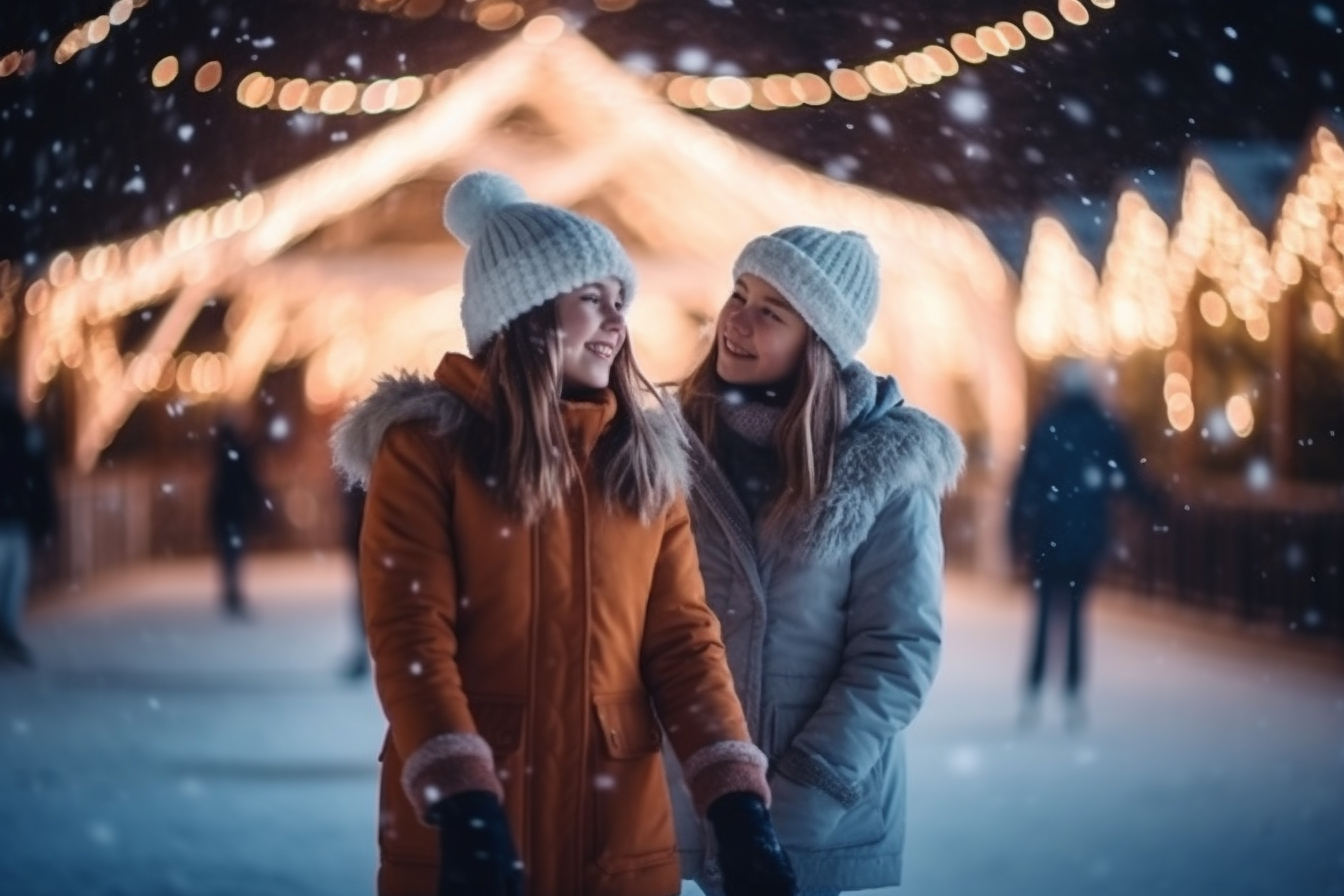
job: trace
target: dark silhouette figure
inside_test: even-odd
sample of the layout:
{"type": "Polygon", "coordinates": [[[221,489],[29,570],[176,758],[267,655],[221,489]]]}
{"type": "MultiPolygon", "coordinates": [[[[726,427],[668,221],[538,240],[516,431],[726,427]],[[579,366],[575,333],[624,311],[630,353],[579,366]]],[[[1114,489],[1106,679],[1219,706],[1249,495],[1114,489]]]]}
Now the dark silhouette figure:
{"type": "Polygon", "coordinates": [[[213,475],[210,488],[209,510],[212,536],[221,567],[223,582],[222,605],[225,612],[232,617],[245,617],[247,609],[240,585],[240,569],[248,538],[254,530],[264,503],[264,495],[254,468],[250,449],[232,424],[222,421],[216,428],[213,449],[213,475]]]}
{"type": "Polygon", "coordinates": [[[370,671],[370,662],[364,622],[362,593],[359,581],[359,546],[366,496],[366,491],[357,484],[342,491],[343,508],[344,512],[342,542],[355,567],[354,614],[356,640],[351,657],[344,670],[346,677],[356,680],[366,677],[370,671]]]}
{"type": "Polygon", "coordinates": [[[1086,596],[1110,542],[1109,510],[1117,496],[1130,496],[1155,513],[1160,511],[1161,501],[1140,475],[1128,437],[1120,424],[1107,413],[1090,391],[1086,369],[1077,363],[1064,366],[1058,378],[1058,398],[1041,416],[1031,431],[1011,499],[1009,527],[1014,558],[1027,563],[1038,604],[1028,669],[1022,723],[1035,722],[1038,698],[1045,675],[1052,627],[1063,621],[1067,631],[1064,688],[1068,723],[1074,728],[1084,722],[1081,689],[1084,671],[1084,617],[1086,596]]]}
{"type": "Polygon", "coordinates": [[[56,522],[55,492],[44,435],[40,429],[26,421],[17,405],[8,383],[0,384],[0,664],[33,665],[32,655],[21,635],[21,625],[30,582],[32,553],[36,546],[48,541],[54,535],[56,522]]]}

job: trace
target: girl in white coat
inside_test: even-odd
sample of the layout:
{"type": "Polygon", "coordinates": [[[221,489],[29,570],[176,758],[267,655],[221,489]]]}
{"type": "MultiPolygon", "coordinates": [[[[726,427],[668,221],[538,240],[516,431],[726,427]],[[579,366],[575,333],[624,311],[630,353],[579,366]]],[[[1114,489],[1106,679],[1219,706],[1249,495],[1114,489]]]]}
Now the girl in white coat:
{"type": "MultiPolygon", "coordinates": [[[[806,894],[897,885],[901,877],[906,785],[903,732],[915,717],[934,677],[940,647],[943,550],[939,499],[953,484],[964,462],[963,445],[947,426],[905,403],[893,378],[876,376],[854,358],[875,316],[878,294],[878,259],[862,234],[794,226],[749,242],[734,266],[732,291],[720,313],[710,353],[678,390],[693,445],[692,525],[710,604],[720,619],[734,681],[754,739],[771,759],[772,815],[806,894]]],[[[713,849],[688,804],[677,813],[684,872],[712,894],[721,886],[713,849]]]]}

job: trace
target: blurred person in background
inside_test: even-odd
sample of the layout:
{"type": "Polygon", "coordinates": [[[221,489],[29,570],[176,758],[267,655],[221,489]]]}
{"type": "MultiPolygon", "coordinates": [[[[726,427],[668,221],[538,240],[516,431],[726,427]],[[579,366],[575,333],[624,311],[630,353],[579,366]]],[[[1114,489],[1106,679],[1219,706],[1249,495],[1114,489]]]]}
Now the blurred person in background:
{"type": "Polygon", "coordinates": [[[17,404],[12,381],[4,377],[0,382],[0,665],[8,663],[29,666],[33,664],[32,654],[20,633],[30,584],[32,556],[35,548],[49,541],[54,534],[56,523],[56,500],[45,437],[41,429],[26,420],[17,404]]]}
{"type": "Polygon", "coordinates": [[[697,813],[716,828],[730,896],[795,896],[792,871],[769,822],[765,758],[751,741],[725,658],[718,624],[705,602],[684,494],[688,478],[682,429],[635,366],[624,320],[635,282],[632,263],[610,230],[562,208],[528,201],[520,186],[503,175],[477,171],[454,183],[446,199],[445,224],[467,248],[461,315],[470,355],[446,353],[432,378],[386,378],[339,422],[332,436],[336,463],[349,480],[368,483],[359,567],[375,684],[389,727],[381,759],[378,892],[388,896],[675,896],[680,890],[675,834],[660,746],[665,737],[682,763],[697,813]]]}
{"type": "MultiPolygon", "coordinates": [[[[739,255],[708,355],[677,393],[693,442],[692,523],[710,605],[721,621],[734,680],[757,742],[771,759],[772,810],[781,842],[793,858],[802,891],[810,896],[898,885],[902,876],[907,781],[904,732],[916,717],[935,676],[942,639],[943,548],[939,500],[954,485],[966,457],[960,438],[938,420],[905,402],[893,377],[876,375],[855,359],[877,312],[880,262],[865,236],[800,225],[752,240],[739,255]]],[[[678,817],[684,872],[709,893],[719,893],[720,873],[711,838],[684,806],[678,817]]]]}
{"type": "Polygon", "coordinates": [[[1053,399],[1032,427],[1012,490],[1008,526],[1012,556],[1030,572],[1036,605],[1020,724],[1033,726],[1039,718],[1039,701],[1055,629],[1063,625],[1065,721],[1070,728],[1082,727],[1086,719],[1082,690],[1085,667],[1085,610],[1087,593],[1110,545],[1109,513],[1116,498],[1128,495],[1154,514],[1161,514],[1162,499],[1141,475],[1125,428],[1098,402],[1092,382],[1094,372],[1086,362],[1070,359],[1061,362],[1054,371],[1053,399]]]}
{"type": "Polygon", "coordinates": [[[235,422],[222,418],[215,427],[212,449],[212,474],[209,493],[209,511],[211,533],[222,575],[221,607],[231,618],[244,618],[247,614],[247,603],[241,589],[241,564],[250,536],[256,529],[265,501],[264,493],[255,469],[252,453],[235,422]]]}

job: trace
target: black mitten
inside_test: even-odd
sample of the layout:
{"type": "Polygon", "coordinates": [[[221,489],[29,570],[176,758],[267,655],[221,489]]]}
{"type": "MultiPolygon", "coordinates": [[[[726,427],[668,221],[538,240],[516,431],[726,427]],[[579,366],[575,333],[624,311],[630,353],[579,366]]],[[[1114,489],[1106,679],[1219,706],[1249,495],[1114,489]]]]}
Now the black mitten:
{"type": "Polygon", "coordinates": [[[439,828],[440,860],[438,896],[523,896],[523,876],[505,814],[497,797],[488,791],[466,791],[441,800],[430,809],[428,817],[439,828]]]}
{"type": "Polygon", "coordinates": [[[713,828],[719,849],[719,862],[726,896],[796,896],[798,888],[791,862],[778,841],[766,806],[758,795],[750,792],[732,792],[719,797],[708,807],[707,816],[713,828]]]}

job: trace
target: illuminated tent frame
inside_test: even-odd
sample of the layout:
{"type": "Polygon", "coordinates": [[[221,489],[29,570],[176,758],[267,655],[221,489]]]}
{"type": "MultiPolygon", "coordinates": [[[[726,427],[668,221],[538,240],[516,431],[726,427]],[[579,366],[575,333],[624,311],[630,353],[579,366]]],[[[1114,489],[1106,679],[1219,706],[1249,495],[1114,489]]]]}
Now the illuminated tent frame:
{"type": "Polygon", "coordinates": [[[265,370],[304,360],[306,396],[314,410],[332,409],[368,390],[374,375],[398,367],[428,369],[444,350],[464,345],[456,308],[461,251],[437,224],[443,186],[464,171],[483,166],[509,172],[539,201],[578,208],[610,224],[632,248],[642,281],[630,322],[631,340],[643,367],[657,380],[678,376],[702,348],[703,332],[724,298],[733,257],[752,236],[798,222],[868,233],[883,261],[883,293],[872,337],[860,356],[875,369],[897,374],[910,398],[983,440],[990,458],[1010,459],[1021,441],[1025,380],[1013,327],[1014,276],[976,226],[950,213],[827,179],[739,141],[657,99],[642,83],[573,32],[542,42],[516,39],[466,68],[444,91],[373,134],[248,195],[181,215],[164,227],[119,243],[59,254],[27,292],[21,369],[23,398],[35,403],[62,367],[74,373],[74,459],[78,470],[89,470],[137,404],[154,391],[238,401],[252,394],[265,370]],[[179,352],[180,342],[206,301],[228,301],[226,351],[198,356],[179,352]],[[393,195],[427,204],[417,242],[381,245],[369,237],[370,223],[399,215],[393,195]],[[153,332],[137,350],[121,355],[113,328],[124,315],[167,301],[153,332]]]}

